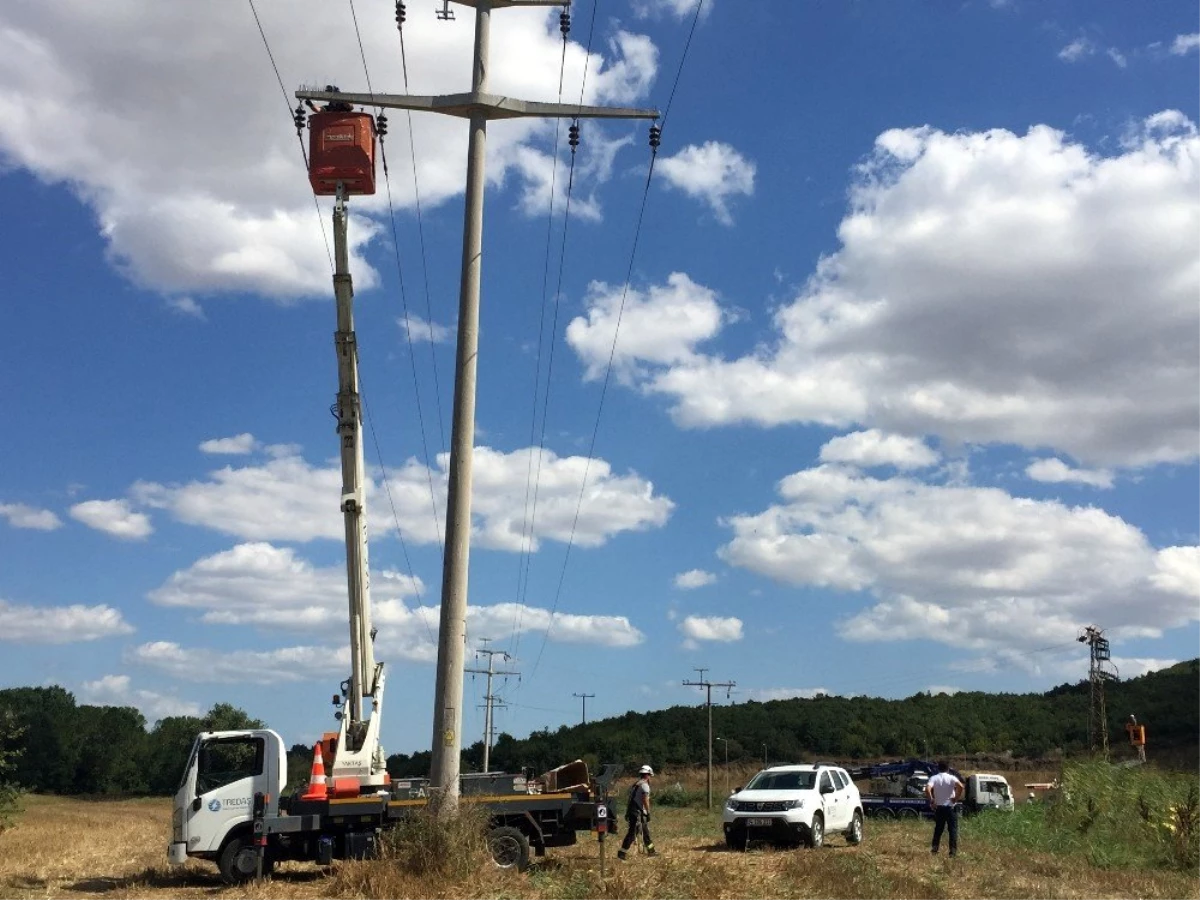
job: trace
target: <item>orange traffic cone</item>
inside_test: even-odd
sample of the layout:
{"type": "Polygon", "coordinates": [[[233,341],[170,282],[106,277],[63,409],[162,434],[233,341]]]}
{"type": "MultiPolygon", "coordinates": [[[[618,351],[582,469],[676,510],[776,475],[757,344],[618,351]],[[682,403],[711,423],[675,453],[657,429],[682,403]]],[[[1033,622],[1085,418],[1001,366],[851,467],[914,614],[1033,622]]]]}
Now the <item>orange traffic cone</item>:
{"type": "Polygon", "coordinates": [[[322,752],[320,742],[315,747],[309,786],[307,791],[300,799],[307,800],[323,800],[327,798],[327,784],[322,752]]]}

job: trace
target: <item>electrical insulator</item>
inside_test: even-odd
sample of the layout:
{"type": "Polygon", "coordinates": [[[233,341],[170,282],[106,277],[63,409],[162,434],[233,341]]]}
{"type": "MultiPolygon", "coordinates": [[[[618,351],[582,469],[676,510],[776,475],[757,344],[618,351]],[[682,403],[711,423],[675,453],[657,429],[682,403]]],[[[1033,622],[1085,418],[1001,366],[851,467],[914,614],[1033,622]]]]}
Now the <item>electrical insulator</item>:
{"type": "Polygon", "coordinates": [[[385,113],[380,112],[376,117],[376,131],[378,136],[381,140],[386,136],[388,129],[388,121],[385,113]]]}
{"type": "Polygon", "coordinates": [[[652,149],[657,149],[661,142],[661,128],[657,125],[651,125],[649,132],[649,143],[652,149]]]}
{"type": "Polygon", "coordinates": [[[572,124],[569,128],[569,137],[568,142],[573,151],[578,146],[580,141],[579,140],[580,128],[578,124],[572,124]]]}
{"type": "Polygon", "coordinates": [[[395,7],[395,18],[398,28],[401,28],[406,20],[406,8],[403,0],[397,0],[395,7]]]}
{"type": "Polygon", "coordinates": [[[560,15],[560,30],[565,40],[570,30],[570,13],[564,10],[560,15]]]}
{"type": "Polygon", "coordinates": [[[302,104],[298,104],[294,112],[293,118],[298,134],[302,133],[307,121],[307,116],[302,104]]]}

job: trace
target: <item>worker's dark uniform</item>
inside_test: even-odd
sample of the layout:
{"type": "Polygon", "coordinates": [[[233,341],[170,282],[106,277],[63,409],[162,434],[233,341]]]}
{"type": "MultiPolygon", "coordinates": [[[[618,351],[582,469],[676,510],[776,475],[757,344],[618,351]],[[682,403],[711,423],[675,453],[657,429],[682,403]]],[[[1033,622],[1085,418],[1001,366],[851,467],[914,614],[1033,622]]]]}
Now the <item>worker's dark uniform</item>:
{"type": "Polygon", "coordinates": [[[649,820],[643,804],[641,795],[643,791],[648,797],[650,790],[648,780],[644,777],[638,780],[630,789],[625,816],[628,826],[619,855],[623,858],[634,842],[640,829],[642,834],[644,845],[648,854],[654,854],[655,850],[649,830],[649,820]]]}

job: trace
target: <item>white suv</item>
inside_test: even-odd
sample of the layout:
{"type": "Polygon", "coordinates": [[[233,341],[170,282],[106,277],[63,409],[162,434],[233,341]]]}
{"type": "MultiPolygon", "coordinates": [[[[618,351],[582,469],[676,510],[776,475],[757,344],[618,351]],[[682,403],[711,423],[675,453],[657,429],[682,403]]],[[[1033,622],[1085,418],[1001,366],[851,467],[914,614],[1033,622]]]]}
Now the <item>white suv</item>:
{"type": "Polygon", "coordinates": [[[843,769],[836,766],[817,764],[776,766],[761,771],[743,788],[736,791],[726,799],[723,814],[723,826],[726,843],[731,849],[744,850],[750,840],[767,840],[777,844],[804,844],[810,847],[821,847],[828,832],[842,832],[849,843],[856,844],[863,840],[863,810],[858,789],[843,769]]]}

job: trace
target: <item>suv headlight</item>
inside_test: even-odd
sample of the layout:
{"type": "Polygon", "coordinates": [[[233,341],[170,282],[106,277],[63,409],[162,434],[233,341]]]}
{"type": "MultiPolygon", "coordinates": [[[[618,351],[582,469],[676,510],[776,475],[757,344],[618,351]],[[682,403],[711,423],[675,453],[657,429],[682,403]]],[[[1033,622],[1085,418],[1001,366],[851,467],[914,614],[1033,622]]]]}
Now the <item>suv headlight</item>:
{"type": "Polygon", "coordinates": [[[783,806],[784,810],[798,809],[802,809],[804,805],[805,801],[802,797],[801,799],[796,799],[784,801],[783,806]]]}
{"type": "Polygon", "coordinates": [[[737,807],[737,801],[735,795],[730,795],[725,801],[724,805],[726,810],[732,811],[736,811],[737,807]]]}

